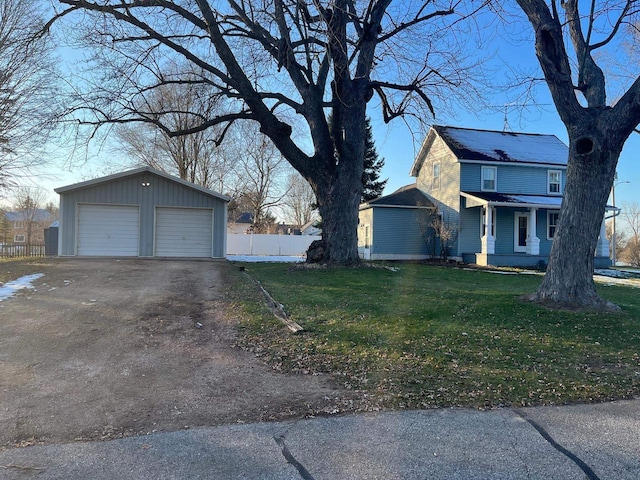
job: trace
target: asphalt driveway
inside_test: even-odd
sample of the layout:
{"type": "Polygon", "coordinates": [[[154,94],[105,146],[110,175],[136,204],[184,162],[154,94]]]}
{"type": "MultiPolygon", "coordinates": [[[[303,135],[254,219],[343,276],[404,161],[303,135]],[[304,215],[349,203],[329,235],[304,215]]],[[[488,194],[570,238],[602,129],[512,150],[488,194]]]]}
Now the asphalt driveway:
{"type": "Polygon", "coordinates": [[[172,431],[194,427],[300,417],[312,412],[330,411],[345,392],[335,389],[324,377],[285,375],[273,371],[250,354],[232,346],[237,326],[225,311],[227,282],[232,266],[225,261],[192,261],[89,259],[55,259],[32,268],[43,276],[33,282],[34,290],[21,290],[13,297],[0,302],[0,448],[82,440],[108,439],[160,431],[172,431]]]}

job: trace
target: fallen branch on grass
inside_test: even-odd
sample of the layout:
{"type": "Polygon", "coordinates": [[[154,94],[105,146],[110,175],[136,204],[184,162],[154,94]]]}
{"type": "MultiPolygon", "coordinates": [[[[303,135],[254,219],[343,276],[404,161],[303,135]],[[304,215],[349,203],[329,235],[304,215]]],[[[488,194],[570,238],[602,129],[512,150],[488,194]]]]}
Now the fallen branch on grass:
{"type": "Polygon", "coordinates": [[[293,321],[289,319],[284,309],[283,305],[275,301],[267,291],[261,284],[258,280],[245,273],[246,276],[256,283],[256,284],[263,294],[266,300],[267,305],[270,309],[273,315],[279,319],[294,333],[300,332],[304,330],[302,326],[293,321]]]}

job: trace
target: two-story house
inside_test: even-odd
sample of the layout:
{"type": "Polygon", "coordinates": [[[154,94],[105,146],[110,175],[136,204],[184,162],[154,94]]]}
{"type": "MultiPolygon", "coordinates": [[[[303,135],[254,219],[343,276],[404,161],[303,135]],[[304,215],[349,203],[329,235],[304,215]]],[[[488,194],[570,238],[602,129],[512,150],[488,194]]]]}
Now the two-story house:
{"type": "Polygon", "coordinates": [[[5,212],[4,219],[7,228],[2,228],[3,232],[0,235],[0,242],[5,243],[36,245],[44,244],[44,230],[50,226],[52,222],[56,220],[57,214],[45,209],[36,208],[17,211],[5,212]]]}
{"type": "MultiPolygon", "coordinates": [[[[558,220],[566,176],[568,147],[554,135],[530,134],[468,129],[444,126],[432,126],[410,170],[410,175],[417,178],[415,188],[424,194],[434,205],[434,225],[441,224],[441,229],[447,233],[447,256],[468,263],[501,266],[539,266],[546,265],[558,220]]],[[[595,257],[596,267],[609,266],[609,245],[606,239],[604,217],[595,257]]],[[[377,258],[373,241],[371,258],[377,258]]],[[[374,231],[384,225],[368,225],[374,231]]],[[[398,241],[403,242],[401,232],[397,232],[398,241]]]]}

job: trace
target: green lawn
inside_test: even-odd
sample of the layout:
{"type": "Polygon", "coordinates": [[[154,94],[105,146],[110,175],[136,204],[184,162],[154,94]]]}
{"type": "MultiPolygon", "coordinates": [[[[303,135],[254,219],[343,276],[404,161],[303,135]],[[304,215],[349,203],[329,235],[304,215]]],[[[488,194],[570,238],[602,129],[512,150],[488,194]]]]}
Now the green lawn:
{"type": "Polygon", "coordinates": [[[416,264],[399,264],[396,271],[380,268],[351,268],[305,269],[284,264],[246,264],[247,273],[259,281],[284,308],[291,318],[305,328],[305,333],[293,335],[268,313],[250,280],[238,273],[241,294],[240,309],[244,314],[243,345],[256,352],[277,369],[310,373],[329,373],[345,386],[368,393],[370,408],[420,408],[442,406],[465,406],[483,408],[599,401],[631,397],[640,393],[640,290],[621,286],[600,286],[600,294],[623,307],[620,313],[567,312],[547,309],[521,300],[521,296],[533,292],[542,277],[531,275],[501,275],[484,272],[416,264]]]}

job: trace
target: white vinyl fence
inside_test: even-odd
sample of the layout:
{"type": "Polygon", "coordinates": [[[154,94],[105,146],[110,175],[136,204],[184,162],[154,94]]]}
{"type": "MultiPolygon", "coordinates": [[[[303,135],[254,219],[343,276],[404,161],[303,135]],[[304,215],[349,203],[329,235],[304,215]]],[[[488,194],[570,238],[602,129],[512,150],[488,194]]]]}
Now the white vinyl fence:
{"type": "Polygon", "coordinates": [[[299,256],[304,255],[310,244],[315,240],[320,240],[321,236],[303,235],[280,235],[258,234],[227,234],[227,255],[239,255],[292,256],[299,256]]]}

